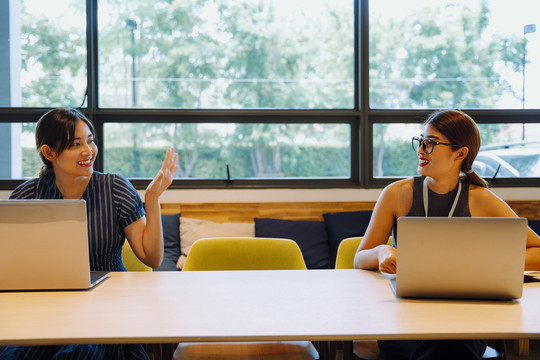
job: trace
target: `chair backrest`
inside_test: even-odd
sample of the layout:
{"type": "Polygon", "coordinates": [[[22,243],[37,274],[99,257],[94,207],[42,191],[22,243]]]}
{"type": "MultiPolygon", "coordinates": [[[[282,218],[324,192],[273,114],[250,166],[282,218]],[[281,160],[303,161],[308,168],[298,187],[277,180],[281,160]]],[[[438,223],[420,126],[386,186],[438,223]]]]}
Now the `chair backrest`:
{"type": "MultiPolygon", "coordinates": [[[[364,237],[350,237],[342,240],[338,248],[337,254],[336,258],[335,269],[354,269],[354,257],[357,250],[363,238],[364,237]]],[[[392,245],[392,237],[389,237],[387,245],[392,245]]]]}
{"type": "Polygon", "coordinates": [[[218,237],[199,239],[194,243],[189,252],[183,267],[183,271],[218,270],[307,270],[300,248],[293,240],[274,238],[244,237],[237,238],[229,237],[219,238],[218,237]]]}
{"type": "Polygon", "coordinates": [[[123,246],[122,251],[122,258],[124,265],[128,271],[152,271],[152,267],[149,267],[140,261],[135,254],[130,246],[128,241],[126,240],[123,246]]]}

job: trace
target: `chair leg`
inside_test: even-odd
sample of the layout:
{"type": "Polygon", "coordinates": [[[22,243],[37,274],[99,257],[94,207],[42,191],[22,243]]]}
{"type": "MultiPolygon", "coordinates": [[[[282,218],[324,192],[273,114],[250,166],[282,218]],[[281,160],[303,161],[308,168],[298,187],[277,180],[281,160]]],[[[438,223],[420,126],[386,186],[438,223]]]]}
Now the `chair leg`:
{"type": "Polygon", "coordinates": [[[331,342],[329,341],[312,341],[312,343],[315,348],[319,354],[319,360],[334,360],[329,358],[329,351],[330,353],[329,347],[331,342]]]}
{"type": "Polygon", "coordinates": [[[161,344],[161,348],[162,360],[169,360],[173,358],[173,355],[178,345],[178,343],[163,343],[165,344],[161,344]]]}
{"type": "Polygon", "coordinates": [[[163,358],[161,348],[161,344],[150,343],[148,344],[144,344],[143,346],[145,349],[150,360],[160,360],[163,358]]]}
{"type": "Polygon", "coordinates": [[[343,360],[354,360],[355,358],[355,356],[353,350],[353,341],[344,341],[343,344],[343,360]]]}
{"type": "MultiPolygon", "coordinates": [[[[331,360],[342,359],[342,357],[338,355],[338,352],[340,352],[342,347],[342,341],[327,341],[326,344],[326,358],[327,360],[331,360]]],[[[321,358],[322,360],[322,355],[321,358]]]]}
{"type": "Polygon", "coordinates": [[[517,355],[522,356],[528,356],[529,354],[529,340],[527,339],[517,339],[519,340],[514,340],[514,350],[517,355]]]}

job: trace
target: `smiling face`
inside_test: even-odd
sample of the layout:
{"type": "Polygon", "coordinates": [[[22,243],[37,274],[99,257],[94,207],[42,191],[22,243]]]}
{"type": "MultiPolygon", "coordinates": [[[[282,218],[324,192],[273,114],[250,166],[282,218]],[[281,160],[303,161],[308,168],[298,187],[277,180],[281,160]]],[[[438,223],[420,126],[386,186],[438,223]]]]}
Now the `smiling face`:
{"type": "Polygon", "coordinates": [[[83,120],[78,120],[75,130],[74,138],[66,148],[58,154],[52,153],[46,155],[52,163],[56,176],[87,177],[92,175],[93,171],[93,165],[97,155],[98,150],[94,140],[94,136],[86,122],[83,120]]]}
{"type": "MultiPolygon", "coordinates": [[[[463,157],[459,154],[460,150],[453,146],[441,145],[434,145],[433,151],[428,155],[421,145],[417,151],[417,155],[419,160],[417,172],[421,175],[428,176],[433,178],[449,176],[454,176],[459,173],[463,157]]],[[[432,126],[428,124],[424,128],[421,137],[443,143],[450,143],[450,140],[432,126]]]]}

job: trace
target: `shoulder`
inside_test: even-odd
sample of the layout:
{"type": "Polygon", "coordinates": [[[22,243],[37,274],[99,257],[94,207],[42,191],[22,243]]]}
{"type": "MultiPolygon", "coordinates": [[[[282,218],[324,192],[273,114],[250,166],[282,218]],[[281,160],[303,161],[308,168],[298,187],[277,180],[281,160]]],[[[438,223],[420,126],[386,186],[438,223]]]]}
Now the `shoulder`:
{"type": "Polygon", "coordinates": [[[102,187],[108,187],[113,189],[113,191],[118,191],[122,192],[126,189],[130,190],[131,189],[135,190],[133,186],[126,177],[119,174],[103,173],[95,171],[92,176],[92,181],[95,186],[102,187]]]}
{"type": "Polygon", "coordinates": [[[487,188],[471,184],[470,183],[469,188],[469,194],[471,201],[475,201],[480,203],[487,202],[502,200],[497,195],[487,188]]]}
{"type": "Polygon", "coordinates": [[[118,174],[108,174],[98,173],[96,180],[104,183],[104,186],[108,188],[111,194],[113,199],[118,205],[125,206],[133,206],[142,204],[142,201],[137,191],[128,179],[122,175],[118,174]]]}
{"type": "Polygon", "coordinates": [[[116,192],[122,194],[130,194],[134,196],[138,194],[136,190],[129,180],[125,177],[123,175],[117,174],[106,174],[110,176],[111,180],[111,181],[116,192]]]}
{"type": "Polygon", "coordinates": [[[507,203],[493,192],[487,188],[471,184],[470,183],[469,192],[469,206],[472,217],[481,217],[492,216],[496,217],[515,216],[515,213],[507,203]]]}
{"type": "Polygon", "coordinates": [[[410,178],[408,179],[400,180],[390,184],[384,188],[378,201],[377,206],[383,207],[396,216],[402,216],[408,212],[412,204],[414,182],[414,178],[410,178]]]}
{"type": "Polygon", "coordinates": [[[387,193],[387,194],[396,196],[399,195],[399,196],[410,195],[412,196],[412,193],[414,185],[414,178],[409,178],[407,179],[399,180],[390,184],[383,189],[383,193],[387,193]]]}
{"type": "Polygon", "coordinates": [[[26,181],[15,188],[8,198],[13,199],[29,199],[36,198],[38,193],[38,188],[40,183],[43,183],[44,178],[33,178],[26,181]]]}

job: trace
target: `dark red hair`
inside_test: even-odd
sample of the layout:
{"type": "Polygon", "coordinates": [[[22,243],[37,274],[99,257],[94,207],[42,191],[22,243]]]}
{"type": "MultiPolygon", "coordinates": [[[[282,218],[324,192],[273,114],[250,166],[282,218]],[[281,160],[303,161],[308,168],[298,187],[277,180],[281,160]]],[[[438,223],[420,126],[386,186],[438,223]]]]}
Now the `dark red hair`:
{"type": "Polygon", "coordinates": [[[447,137],[450,142],[457,144],[461,147],[468,147],[468,153],[462,163],[461,170],[468,178],[471,183],[479,186],[486,187],[487,185],[486,181],[473,171],[472,165],[479,151],[481,143],[480,133],[477,125],[471,117],[462,111],[456,110],[444,110],[438,111],[431,114],[426,121],[424,125],[430,125],[442,134],[447,137]]]}

